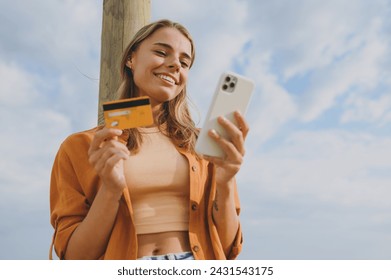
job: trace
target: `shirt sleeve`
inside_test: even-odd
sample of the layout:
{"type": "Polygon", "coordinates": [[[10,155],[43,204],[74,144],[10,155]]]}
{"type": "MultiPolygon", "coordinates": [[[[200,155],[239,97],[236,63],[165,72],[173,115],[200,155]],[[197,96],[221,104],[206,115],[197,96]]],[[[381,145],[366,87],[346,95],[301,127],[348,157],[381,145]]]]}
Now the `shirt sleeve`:
{"type": "MultiPolygon", "coordinates": [[[[216,189],[215,174],[215,168],[211,163],[209,166],[210,177],[211,191],[209,198],[208,207],[208,221],[209,229],[212,241],[213,248],[216,259],[221,260],[225,259],[230,260],[236,259],[242,249],[243,238],[242,233],[240,221],[236,234],[231,250],[228,255],[225,255],[215,223],[213,220],[212,212],[214,200],[215,200],[216,189]]],[[[236,180],[235,183],[235,206],[237,215],[241,214],[240,213],[240,202],[237,189],[236,180]]]]}
{"type": "MultiPolygon", "coordinates": [[[[69,240],[73,232],[82,221],[87,214],[89,208],[89,204],[84,194],[77,174],[75,170],[75,164],[68,152],[65,144],[63,143],[58,152],[55,159],[52,170],[50,188],[50,195],[51,223],[54,228],[54,234],[52,244],[58,257],[64,259],[65,254],[69,240]]],[[[50,252],[52,252],[52,246],[50,252]]]]}
{"type": "MultiPolygon", "coordinates": [[[[242,231],[240,221],[239,223],[236,235],[234,240],[233,245],[229,254],[227,257],[227,259],[232,260],[237,258],[242,249],[243,239],[242,231]]],[[[235,205],[237,214],[239,217],[240,211],[240,202],[238,193],[237,189],[236,180],[235,183],[235,205]]]]}

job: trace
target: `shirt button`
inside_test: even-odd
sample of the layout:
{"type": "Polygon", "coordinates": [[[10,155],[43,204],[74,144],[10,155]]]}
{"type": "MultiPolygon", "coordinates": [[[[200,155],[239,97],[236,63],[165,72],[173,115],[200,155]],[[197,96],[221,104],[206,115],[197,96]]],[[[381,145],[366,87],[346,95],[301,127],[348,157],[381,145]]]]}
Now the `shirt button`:
{"type": "Polygon", "coordinates": [[[192,171],[194,171],[194,173],[197,169],[197,166],[193,165],[192,167],[192,171]]]}
{"type": "Polygon", "coordinates": [[[191,207],[193,211],[196,211],[198,207],[197,208],[197,204],[193,203],[191,207]]]}
{"type": "Polygon", "coordinates": [[[194,246],[193,249],[194,252],[198,252],[199,251],[199,247],[198,246],[194,246]]]}

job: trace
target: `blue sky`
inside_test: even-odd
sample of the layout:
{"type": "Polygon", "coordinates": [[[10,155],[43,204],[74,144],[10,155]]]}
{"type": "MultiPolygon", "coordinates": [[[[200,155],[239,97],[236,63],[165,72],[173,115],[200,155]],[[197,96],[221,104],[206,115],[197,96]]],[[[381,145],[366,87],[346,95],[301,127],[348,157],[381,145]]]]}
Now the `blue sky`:
{"type": "MultiPolygon", "coordinates": [[[[251,129],[247,142],[247,157],[238,177],[242,209],[241,218],[245,241],[241,259],[391,259],[391,253],[391,47],[391,2],[387,0],[341,0],[319,1],[314,0],[244,1],[224,0],[206,1],[152,0],[152,20],[166,18],[181,22],[189,29],[195,39],[197,55],[188,86],[191,99],[195,103],[194,118],[201,125],[220,73],[226,70],[236,71],[253,79],[257,85],[247,116],[251,129]]],[[[48,1],[0,0],[0,118],[1,122],[0,171],[0,259],[46,259],[53,231],[49,223],[49,187],[51,166],[59,145],[67,135],[96,126],[98,101],[102,1],[90,0],[48,1]]]]}

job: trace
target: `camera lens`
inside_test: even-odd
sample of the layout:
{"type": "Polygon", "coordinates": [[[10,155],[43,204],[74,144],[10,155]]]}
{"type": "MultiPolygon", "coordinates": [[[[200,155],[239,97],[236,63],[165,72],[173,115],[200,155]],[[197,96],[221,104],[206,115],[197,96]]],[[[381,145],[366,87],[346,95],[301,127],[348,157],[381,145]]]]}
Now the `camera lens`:
{"type": "Polygon", "coordinates": [[[228,85],[232,88],[236,85],[234,84],[236,83],[232,82],[228,85]]]}
{"type": "Polygon", "coordinates": [[[230,82],[231,80],[230,76],[227,76],[225,79],[226,82],[230,82]]]}
{"type": "Polygon", "coordinates": [[[223,90],[227,90],[228,88],[228,87],[225,83],[222,87],[223,90]]]}

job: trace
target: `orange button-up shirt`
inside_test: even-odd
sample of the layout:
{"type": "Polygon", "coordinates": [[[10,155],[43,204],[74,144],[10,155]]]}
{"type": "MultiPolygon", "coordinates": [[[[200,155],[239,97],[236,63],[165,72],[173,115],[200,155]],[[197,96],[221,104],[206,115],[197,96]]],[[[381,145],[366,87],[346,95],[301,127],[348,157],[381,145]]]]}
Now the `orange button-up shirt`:
{"type": "MultiPolygon", "coordinates": [[[[52,171],[50,189],[50,199],[51,223],[54,228],[53,240],[49,255],[51,259],[53,244],[56,254],[60,259],[64,259],[65,252],[70,238],[73,232],[86,216],[92,204],[100,186],[100,179],[93,167],[88,160],[88,152],[93,136],[100,127],[71,135],[63,142],[56,156],[52,171]]],[[[242,234],[240,226],[237,232],[231,251],[228,256],[225,256],[220,240],[217,229],[212,217],[212,206],[215,198],[216,188],[213,165],[206,161],[197,157],[184,149],[177,147],[178,151],[186,157],[189,163],[190,189],[189,214],[189,235],[190,245],[195,258],[200,260],[217,259],[235,259],[242,249],[242,234]]],[[[121,200],[113,228],[104,254],[100,259],[136,259],[138,247],[137,238],[134,222],[132,205],[129,190],[125,187],[121,200]]],[[[240,208],[237,191],[235,185],[235,201],[238,215],[240,208]]]]}

